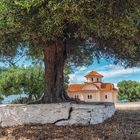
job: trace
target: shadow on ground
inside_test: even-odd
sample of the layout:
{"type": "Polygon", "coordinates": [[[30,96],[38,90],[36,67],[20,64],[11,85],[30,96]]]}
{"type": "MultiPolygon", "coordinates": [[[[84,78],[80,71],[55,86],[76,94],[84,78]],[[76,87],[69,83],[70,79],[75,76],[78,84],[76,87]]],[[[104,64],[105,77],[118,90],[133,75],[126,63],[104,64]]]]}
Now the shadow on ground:
{"type": "Polygon", "coordinates": [[[114,116],[103,123],[102,124],[85,126],[65,126],[45,125],[27,125],[14,127],[4,128],[0,128],[0,140],[50,140],[100,140],[140,140],[140,110],[117,110],[114,116]]]}

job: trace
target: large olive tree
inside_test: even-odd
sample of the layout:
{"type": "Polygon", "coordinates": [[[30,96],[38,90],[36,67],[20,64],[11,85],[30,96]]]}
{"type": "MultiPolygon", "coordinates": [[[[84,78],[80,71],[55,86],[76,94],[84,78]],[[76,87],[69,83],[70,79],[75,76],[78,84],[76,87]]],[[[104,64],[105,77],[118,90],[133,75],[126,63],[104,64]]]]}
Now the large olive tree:
{"type": "Polygon", "coordinates": [[[29,54],[33,56],[37,54],[38,52],[42,52],[44,56],[45,70],[45,93],[42,99],[42,103],[53,102],[57,102],[69,100],[64,90],[63,84],[64,82],[63,70],[65,62],[71,61],[71,64],[82,64],[84,60],[88,65],[93,60],[93,56],[100,58],[103,56],[107,57],[112,57],[115,61],[115,63],[121,63],[127,66],[134,66],[139,65],[140,59],[139,60],[140,50],[140,23],[140,1],[138,0],[90,0],[1,0],[0,5],[0,46],[1,58],[6,58],[11,57],[15,55],[17,50],[16,48],[20,46],[24,46],[29,48],[29,54]]]}

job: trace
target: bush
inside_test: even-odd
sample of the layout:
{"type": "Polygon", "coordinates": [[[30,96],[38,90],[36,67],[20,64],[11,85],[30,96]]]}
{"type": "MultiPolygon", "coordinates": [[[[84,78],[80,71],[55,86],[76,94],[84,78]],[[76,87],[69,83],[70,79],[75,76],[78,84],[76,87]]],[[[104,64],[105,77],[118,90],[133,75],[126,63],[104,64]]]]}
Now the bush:
{"type": "Polygon", "coordinates": [[[19,98],[18,98],[12,101],[11,104],[27,104],[33,101],[29,100],[29,98],[27,97],[21,97],[19,98]]]}
{"type": "Polygon", "coordinates": [[[126,100],[132,102],[139,101],[140,99],[140,83],[139,82],[128,80],[130,81],[122,81],[118,83],[119,91],[119,95],[118,93],[119,100],[126,100]]]}

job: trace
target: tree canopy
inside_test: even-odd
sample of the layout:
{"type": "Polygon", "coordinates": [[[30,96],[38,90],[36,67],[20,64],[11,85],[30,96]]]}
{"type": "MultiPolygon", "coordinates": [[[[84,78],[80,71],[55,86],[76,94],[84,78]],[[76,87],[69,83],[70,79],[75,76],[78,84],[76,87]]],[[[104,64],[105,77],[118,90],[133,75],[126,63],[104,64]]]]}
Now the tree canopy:
{"type": "Polygon", "coordinates": [[[139,82],[128,80],[130,81],[122,81],[118,83],[119,91],[119,99],[121,100],[136,101],[140,100],[140,83],[139,82]]]}
{"type": "MultiPolygon", "coordinates": [[[[74,59],[72,60],[78,62],[84,60],[81,55],[82,60],[78,59],[78,53],[88,53],[88,49],[94,51],[95,55],[99,56],[100,52],[106,55],[106,57],[115,57],[116,62],[120,62],[119,60],[123,61],[125,65],[133,66],[139,64],[139,59],[138,55],[140,54],[139,40],[140,32],[139,34],[140,22],[140,1],[138,0],[130,1],[132,0],[126,0],[122,1],[118,0],[111,0],[113,1],[105,0],[101,1],[95,0],[82,0],[78,1],[72,0],[60,0],[59,2],[56,0],[16,0],[1,0],[0,5],[0,45],[1,55],[6,55],[11,56],[16,54],[16,48],[22,43],[29,42],[33,44],[25,44],[26,46],[30,46],[35,45],[32,50],[32,54],[38,50],[38,46],[42,46],[49,41],[55,41],[60,39],[66,42],[68,46],[69,52],[74,59]],[[93,37],[93,42],[96,43],[96,47],[91,49],[90,47],[80,47],[81,43],[89,38],[89,37],[93,37]],[[74,43],[74,45],[71,44],[74,43]]],[[[89,59],[86,60],[92,60],[92,57],[90,57],[93,53],[88,55],[89,59]]]]}
{"type": "Polygon", "coordinates": [[[45,96],[43,102],[54,102],[62,100],[67,97],[63,94],[63,81],[64,83],[63,72],[64,64],[68,62],[77,66],[85,64],[88,65],[92,63],[94,57],[99,59],[103,57],[109,58],[109,57],[113,58],[115,63],[119,63],[125,66],[140,66],[140,39],[139,41],[140,33],[140,1],[138,0],[101,0],[53,0],[1,0],[0,5],[0,54],[1,58],[6,58],[13,57],[17,52],[17,48],[20,46],[28,48],[28,55],[33,56],[38,56],[41,52],[44,56],[45,68],[45,96]]]}
{"type": "MultiPolygon", "coordinates": [[[[33,102],[39,100],[44,93],[44,70],[42,67],[38,66],[34,65],[36,66],[28,67],[15,67],[3,68],[3,70],[1,70],[0,77],[0,101],[1,101],[6,97],[10,96],[11,95],[20,95],[24,94],[28,96],[25,98],[21,98],[17,99],[12,103],[24,103],[33,102]]],[[[65,67],[64,74],[65,78],[64,79],[64,86],[66,91],[67,87],[67,86],[69,82],[69,78],[68,73],[69,75],[70,71],[69,67],[65,67]]]]}
{"type": "Polygon", "coordinates": [[[0,97],[0,104],[1,104],[4,98],[1,94],[0,97]]]}
{"type": "Polygon", "coordinates": [[[0,93],[5,97],[12,95],[17,95],[26,94],[28,96],[29,100],[29,101],[33,101],[38,99],[43,95],[44,87],[44,73],[43,69],[37,66],[35,67],[22,68],[15,67],[17,68],[13,67],[4,69],[2,73],[1,71],[0,78],[0,93]]]}

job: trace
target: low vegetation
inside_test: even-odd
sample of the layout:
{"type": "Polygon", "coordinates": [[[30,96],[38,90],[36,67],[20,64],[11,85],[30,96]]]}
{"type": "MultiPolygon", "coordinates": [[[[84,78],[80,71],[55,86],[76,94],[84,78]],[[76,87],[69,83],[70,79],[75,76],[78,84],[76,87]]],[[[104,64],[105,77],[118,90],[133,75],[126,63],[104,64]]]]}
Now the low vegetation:
{"type": "MultiPolygon", "coordinates": [[[[1,70],[0,77],[0,101],[1,101],[5,98],[3,97],[7,97],[11,95],[20,95],[24,94],[28,96],[26,97],[21,97],[11,102],[15,104],[22,103],[27,103],[35,101],[40,99],[44,92],[44,70],[42,67],[38,66],[33,66],[31,67],[11,67],[1,70]]],[[[69,79],[68,72],[69,74],[70,70],[68,67],[65,67],[65,81],[65,88],[66,90],[69,79]]]]}
{"type": "Polygon", "coordinates": [[[140,101],[140,83],[135,81],[130,81],[132,80],[126,81],[125,80],[118,83],[119,90],[119,92],[118,96],[119,100],[126,100],[131,102],[140,101]]]}
{"type": "Polygon", "coordinates": [[[28,101],[31,101],[39,99],[43,93],[43,81],[44,83],[43,75],[43,71],[41,67],[37,66],[36,67],[20,68],[13,68],[15,67],[4,69],[3,71],[0,75],[0,92],[6,97],[12,95],[19,95],[26,94],[28,97],[28,101]]]}

